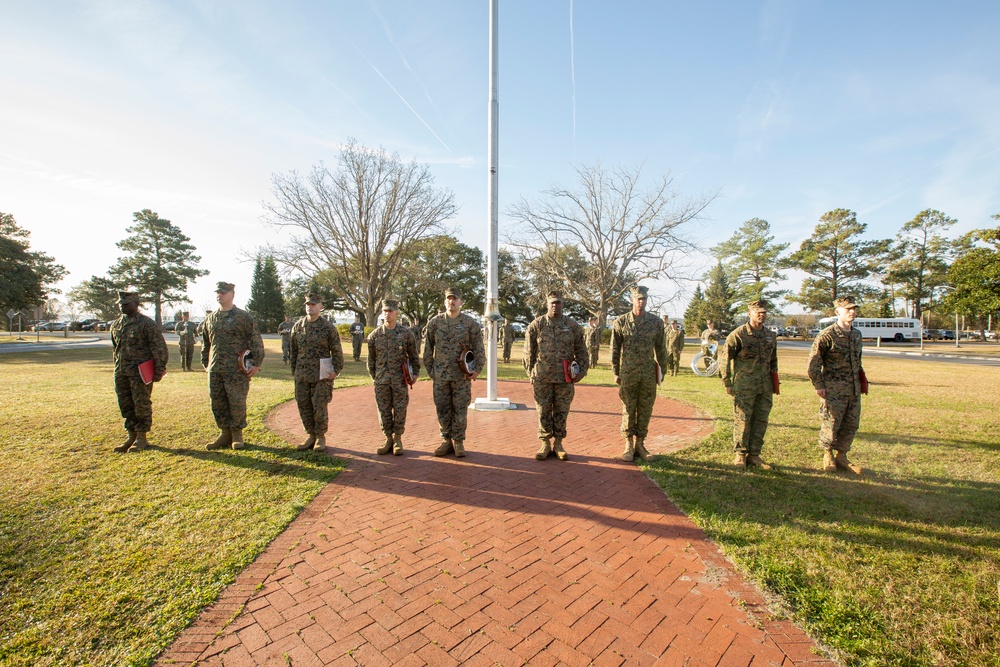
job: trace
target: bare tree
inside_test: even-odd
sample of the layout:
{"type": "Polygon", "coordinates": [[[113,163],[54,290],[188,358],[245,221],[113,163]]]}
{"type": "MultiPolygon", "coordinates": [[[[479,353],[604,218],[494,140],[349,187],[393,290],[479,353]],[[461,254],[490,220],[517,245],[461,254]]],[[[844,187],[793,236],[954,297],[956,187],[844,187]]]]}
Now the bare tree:
{"type": "Polygon", "coordinates": [[[384,149],[370,150],[352,141],[341,150],[338,169],[334,174],[321,163],[305,178],[296,172],[272,176],[273,202],[264,202],[265,221],[279,228],[293,230],[293,235],[286,246],[266,249],[277,262],[331,289],[343,298],[348,308],[364,314],[368,324],[374,323],[380,302],[387,294],[403,259],[414,243],[440,230],[441,223],[457,213],[452,191],[435,189],[427,165],[403,164],[397,154],[388,154],[384,149]]]}
{"type": "Polygon", "coordinates": [[[698,218],[714,198],[714,194],[684,200],[673,188],[670,174],[664,174],[647,189],[639,187],[643,167],[606,169],[599,164],[577,168],[578,188],[572,189],[557,185],[545,192],[546,198],[535,203],[522,199],[511,207],[508,214],[520,223],[517,230],[505,241],[563,285],[568,297],[582,304],[604,325],[608,311],[636,282],[646,279],[673,279],[685,253],[695,249],[684,233],[684,225],[698,218]],[[568,266],[553,249],[566,245],[576,245],[587,265],[584,271],[568,266]]]}

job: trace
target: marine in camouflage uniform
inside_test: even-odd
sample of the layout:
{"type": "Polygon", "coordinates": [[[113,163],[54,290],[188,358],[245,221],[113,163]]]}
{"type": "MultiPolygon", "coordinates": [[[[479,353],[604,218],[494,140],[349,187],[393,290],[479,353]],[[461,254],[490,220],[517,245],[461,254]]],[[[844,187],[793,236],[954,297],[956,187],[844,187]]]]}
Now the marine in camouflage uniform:
{"type": "Polygon", "coordinates": [[[246,426],[246,401],[251,377],[259,372],[265,353],[264,347],[255,321],[249,313],[233,305],[235,285],[225,282],[218,282],[216,292],[220,307],[206,317],[203,330],[202,365],[207,369],[209,376],[209,389],[212,411],[220,433],[216,440],[205,447],[210,450],[226,448],[240,449],[244,446],[242,431],[246,426]],[[254,364],[247,375],[240,369],[238,356],[248,349],[254,364]]]}
{"type": "Polygon", "coordinates": [[[461,312],[462,299],[460,291],[449,287],[445,292],[446,312],[433,317],[425,327],[423,346],[423,363],[433,381],[433,395],[439,423],[442,442],[434,452],[434,456],[444,456],[453,451],[457,458],[465,457],[464,443],[466,432],[468,407],[471,402],[471,383],[485,364],[482,328],[476,320],[461,312]],[[467,377],[458,361],[463,349],[473,352],[475,370],[471,377],[467,377]]]}
{"type": "Polygon", "coordinates": [[[353,358],[355,362],[360,361],[361,350],[364,339],[364,325],[360,324],[360,317],[355,317],[355,322],[350,325],[348,332],[351,337],[352,343],[353,358]]]}
{"type": "Polygon", "coordinates": [[[701,345],[702,361],[704,362],[706,369],[711,365],[711,361],[718,353],[718,348],[714,355],[711,350],[711,345],[718,342],[720,338],[720,334],[712,321],[707,321],[707,328],[703,330],[700,337],[701,345]]]}
{"type": "Polygon", "coordinates": [[[147,385],[141,378],[138,365],[149,360],[154,361],[153,382],[158,382],[165,373],[168,360],[168,351],[160,327],[150,318],[138,312],[139,295],[132,292],[119,292],[119,306],[122,313],[110,326],[114,366],[114,384],[120,410],[128,436],[124,443],[112,451],[125,454],[132,446],[137,450],[145,450],[149,445],[146,436],[151,427],[152,417],[151,390],[152,384],[147,385]]]}
{"type": "Polygon", "coordinates": [[[684,337],[684,333],[678,326],[678,322],[675,320],[668,325],[666,323],[667,318],[664,318],[665,328],[666,345],[668,356],[668,367],[670,376],[678,376],[680,367],[680,358],[685,344],[684,337]]]}
{"type": "Polygon", "coordinates": [[[599,326],[599,319],[591,317],[589,321],[589,326],[586,332],[586,343],[590,354],[589,367],[596,368],[598,364],[603,332],[599,326]]]}
{"type": "Polygon", "coordinates": [[[192,362],[194,351],[194,339],[197,332],[197,327],[188,320],[190,316],[189,312],[182,312],[182,321],[177,323],[175,327],[175,332],[179,337],[179,347],[182,370],[187,371],[192,371],[192,362]]]}
{"type": "Polygon", "coordinates": [[[293,325],[290,316],[286,315],[283,322],[278,325],[278,332],[281,338],[282,357],[283,363],[287,365],[289,362],[291,335],[293,325]]]}
{"type": "Polygon", "coordinates": [[[567,460],[568,456],[563,447],[563,441],[567,434],[566,423],[575,391],[575,383],[585,376],[589,367],[588,354],[582,329],[578,323],[563,315],[563,294],[555,291],[547,294],[548,314],[536,318],[529,326],[526,333],[523,357],[524,366],[531,381],[538,419],[538,437],[542,442],[540,449],[536,452],[536,459],[545,460],[551,453],[561,460],[567,460]],[[567,382],[564,362],[577,363],[580,370],[578,375],[567,382]]]}
{"type": "Polygon", "coordinates": [[[771,373],[777,373],[776,335],[763,326],[767,313],[768,304],[762,300],[751,302],[748,307],[749,321],[729,334],[724,343],[719,349],[719,365],[721,377],[727,391],[734,399],[733,444],[736,453],[734,463],[737,467],[757,466],[766,469],[772,468],[760,458],[773,400],[774,386],[771,373]]]}
{"type": "Polygon", "coordinates": [[[824,451],[824,470],[830,473],[839,469],[859,474],[863,473],[861,467],[851,463],[847,456],[859,426],[861,410],[862,341],[861,332],[851,326],[858,309],[853,299],[848,297],[834,300],[838,321],[820,332],[813,342],[808,363],[808,375],[821,400],[820,409],[821,426],[819,436],[819,445],[824,451]]]}
{"type": "Polygon", "coordinates": [[[504,363],[509,363],[511,355],[512,347],[514,343],[516,334],[513,326],[509,319],[505,317],[503,326],[500,329],[500,337],[499,341],[502,346],[503,351],[502,355],[504,363]]]}
{"type": "Polygon", "coordinates": [[[398,322],[398,301],[386,298],[382,304],[384,322],[367,337],[367,365],[369,374],[374,382],[374,390],[380,425],[385,436],[384,444],[376,450],[381,455],[392,453],[397,456],[403,454],[402,436],[404,432],[409,398],[409,388],[403,374],[402,365],[409,363],[415,379],[421,368],[415,339],[411,330],[398,322]]]}
{"type": "Polygon", "coordinates": [[[335,325],[320,315],[322,311],[322,298],[313,292],[305,295],[304,303],[307,314],[292,325],[289,348],[289,360],[293,376],[296,402],[304,429],[308,435],[307,440],[295,448],[300,451],[311,449],[321,452],[326,449],[325,435],[328,429],[328,406],[332,399],[333,378],[320,379],[320,359],[330,359],[334,376],[340,373],[344,365],[344,357],[339,333],[335,325]]]}
{"type": "Polygon", "coordinates": [[[418,321],[408,330],[413,334],[415,342],[417,354],[419,357],[421,350],[421,345],[423,328],[418,321]]]}
{"type": "Polygon", "coordinates": [[[621,431],[626,440],[626,447],[622,454],[622,460],[631,461],[636,457],[647,462],[653,458],[644,445],[655,399],[657,379],[656,363],[665,368],[667,357],[663,324],[659,317],[647,312],[648,288],[639,285],[631,291],[632,310],[616,319],[612,329],[612,367],[616,383],[620,384],[619,393],[622,404],[622,418],[621,431]]]}

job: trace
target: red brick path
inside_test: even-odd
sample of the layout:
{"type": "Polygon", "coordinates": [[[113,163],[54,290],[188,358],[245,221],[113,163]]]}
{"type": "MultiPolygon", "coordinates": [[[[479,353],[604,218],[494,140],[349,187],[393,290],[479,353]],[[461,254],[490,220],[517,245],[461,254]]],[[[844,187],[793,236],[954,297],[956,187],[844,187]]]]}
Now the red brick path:
{"type": "MultiPolygon", "coordinates": [[[[411,394],[405,457],[374,455],[381,440],[371,387],[337,390],[331,408],[332,455],[347,458],[348,466],[160,658],[157,664],[292,665],[768,665],[835,664],[819,656],[809,638],[787,621],[768,621],[761,594],[743,581],[710,541],[635,465],[618,461],[620,408],[614,387],[579,386],[569,420],[568,462],[534,460],[536,416],[528,383],[501,382],[499,395],[509,397],[520,409],[501,413],[470,412],[467,459],[432,457],[438,438],[429,382],[419,382],[411,394]]],[[[672,450],[706,435],[712,424],[686,405],[658,397],[648,440],[652,452],[672,450]]],[[[269,425],[295,443],[304,438],[293,402],[269,416],[269,425]]],[[[486,385],[477,382],[473,395],[483,395],[486,385]]]]}

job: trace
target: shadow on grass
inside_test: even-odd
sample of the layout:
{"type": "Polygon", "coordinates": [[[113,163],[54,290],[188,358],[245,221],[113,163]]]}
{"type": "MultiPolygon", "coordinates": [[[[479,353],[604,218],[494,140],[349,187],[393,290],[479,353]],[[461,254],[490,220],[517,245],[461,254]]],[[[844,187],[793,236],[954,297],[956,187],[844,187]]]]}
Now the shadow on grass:
{"type": "MultiPolygon", "coordinates": [[[[952,448],[962,450],[968,448],[979,449],[992,452],[1000,450],[1000,443],[984,440],[978,440],[955,437],[946,438],[921,436],[904,433],[897,433],[891,434],[868,432],[858,432],[854,441],[866,441],[880,444],[893,445],[905,445],[952,448]]],[[[818,427],[806,426],[795,424],[770,422],[769,428],[795,430],[812,434],[812,440],[818,438],[818,427]]]]}
{"type": "Polygon", "coordinates": [[[235,450],[227,449],[210,451],[202,449],[172,448],[151,444],[150,450],[174,456],[180,456],[197,460],[215,462],[243,469],[260,471],[269,475],[277,475],[290,476],[309,481],[328,482],[344,469],[346,463],[343,459],[332,458],[320,453],[309,451],[301,452],[285,447],[271,447],[247,442],[244,450],[235,450]],[[270,460],[245,455],[256,451],[265,452],[279,460],[270,460]],[[298,465],[307,461],[310,466],[298,465]]]}

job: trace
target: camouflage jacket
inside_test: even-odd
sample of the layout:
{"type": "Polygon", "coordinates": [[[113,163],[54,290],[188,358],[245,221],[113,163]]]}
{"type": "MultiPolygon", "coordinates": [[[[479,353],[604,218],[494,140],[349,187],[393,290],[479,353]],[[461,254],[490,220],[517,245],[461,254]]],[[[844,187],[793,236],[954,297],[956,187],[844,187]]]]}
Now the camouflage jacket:
{"type": "Polygon", "coordinates": [[[577,323],[564,315],[556,319],[544,315],[535,319],[528,327],[525,338],[523,363],[528,375],[536,381],[547,383],[566,383],[563,361],[576,361],[581,370],[580,380],[585,376],[589,367],[589,359],[582,327],[577,323]]]}
{"type": "Polygon", "coordinates": [[[597,327],[592,328],[588,327],[586,334],[587,348],[599,348],[602,343],[602,332],[601,328],[597,327]]]}
{"type": "Polygon", "coordinates": [[[286,322],[282,321],[278,326],[277,331],[283,339],[288,339],[291,335],[292,330],[294,323],[290,322],[286,322]]]}
{"type": "Polygon", "coordinates": [[[320,358],[331,358],[334,372],[339,374],[344,366],[344,356],[339,334],[336,326],[324,317],[320,316],[315,321],[311,322],[304,316],[293,324],[290,336],[289,362],[295,381],[313,383],[319,382],[320,366],[320,358]]]}
{"type": "Polygon", "coordinates": [[[685,344],[683,331],[672,327],[665,327],[666,346],[669,353],[680,353],[683,349],[685,344]]]}
{"type": "Polygon", "coordinates": [[[459,365],[459,358],[463,347],[473,352],[476,367],[481,373],[485,365],[485,352],[483,344],[482,327],[471,317],[463,313],[454,318],[449,317],[447,313],[441,313],[430,320],[425,327],[423,345],[423,361],[429,376],[435,380],[454,381],[466,379],[459,365]]]}
{"type": "Polygon", "coordinates": [[[399,324],[390,330],[383,324],[371,332],[367,339],[367,364],[369,374],[376,384],[396,384],[405,382],[401,365],[409,361],[415,375],[419,373],[420,362],[413,333],[407,328],[399,324]]]}
{"type": "Polygon", "coordinates": [[[175,332],[180,338],[182,342],[186,342],[189,337],[193,344],[193,338],[197,331],[197,326],[193,323],[189,321],[186,322],[182,321],[176,324],[175,328],[175,332]]]}
{"type": "Polygon", "coordinates": [[[250,314],[240,308],[234,307],[227,311],[217,310],[207,316],[203,324],[201,359],[203,365],[211,372],[221,373],[232,376],[241,374],[238,365],[238,356],[245,350],[249,349],[255,365],[260,367],[266,354],[256,323],[250,314]]]}
{"type": "Polygon", "coordinates": [[[515,331],[512,324],[509,324],[499,327],[499,345],[513,344],[515,338],[515,331]]]}
{"type": "Polygon", "coordinates": [[[364,334],[364,326],[360,323],[352,323],[349,328],[348,332],[350,336],[351,334],[353,340],[356,341],[363,340],[364,334]]]}
{"type": "Polygon", "coordinates": [[[853,327],[850,332],[845,332],[835,323],[820,332],[813,343],[808,362],[808,375],[815,389],[825,389],[828,397],[858,397],[861,391],[859,375],[863,369],[861,360],[863,347],[861,333],[853,327]]]}
{"type": "Polygon", "coordinates": [[[140,313],[132,317],[122,315],[112,322],[110,330],[113,349],[114,375],[119,376],[139,377],[138,364],[152,359],[154,363],[154,380],[158,381],[165,372],[168,359],[168,350],[160,327],[150,318],[140,313]]]}
{"type": "Polygon", "coordinates": [[[723,382],[727,388],[732,387],[736,393],[744,392],[755,393],[765,389],[769,392],[773,391],[771,372],[778,371],[776,346],[777,340],[775,333],[765,327],[755,330],[747,323],[730,333],[719,349],[718,360],[723,382]]]}
{"type": "Polygon", "coordinates": [[[702,345],[709,346],[714,342],[718,342],[720,335],[717,329],[706,329],[701,333],[700,339],[702,345]]]}
{"type": "Polygon", "coordinates": [[[647,379],[657,380],[654,360],[663,368],[667,368],[667,356],[663,323],[660,318],[648,312],[639,317],[630,311],[616,319],[612,329],[612,365],[614,375],[619,376],[623,382],[647,379]]]}

